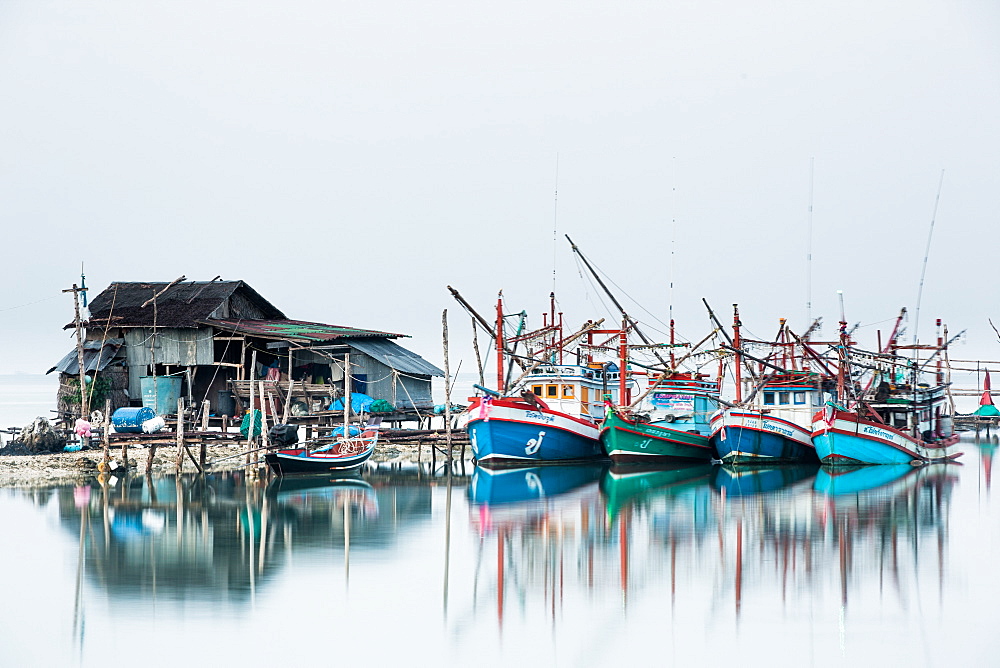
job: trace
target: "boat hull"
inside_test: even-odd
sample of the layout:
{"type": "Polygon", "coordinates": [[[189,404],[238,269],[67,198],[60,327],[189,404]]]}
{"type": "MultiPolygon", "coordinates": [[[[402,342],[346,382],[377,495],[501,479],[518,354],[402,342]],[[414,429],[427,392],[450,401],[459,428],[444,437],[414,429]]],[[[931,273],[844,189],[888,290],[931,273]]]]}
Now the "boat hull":
{"type": "Polygon", "coordinates": [[[485,465],[530,465],[592,461],[605,458],[599,442],[599,427],[594,423],[559,412],[511,400],[493,400],[484,405],[477,403],[470,407],[470,415],[467,425],[472,452],[477,463],[485,465]]]}
{"type": "Polygon", "coordinates": [[[957,451],[958,435],[952,435],[934,442],[924,442],[894,428],[865,419],[854,412],[831,408],[817,413],[813,425],[813,440],[818,454],[823,464],[834,466],[854,466],[862,464],[917,464],[925,462],[947,461],[962,455],[957,451]]]}
{"type": "Polygon", "coordinates": [[[374,445],[357,454],[348,455],[325,453],[313,453],[307,454],[303,449],[282,450],[265,454],[265,462],[278,476],[314,473],[327,473],[333,471],[349,471],[358,469],[371,457],[375,449],[374,445]]]}
{"type": "Polygon", "coordinates": [[[697,433],[651,424],[638,423],[628,420],[611,411],[603,422],[600,434],[600,440],[605,453],[615,464],[634,464],[643,465],[666,464],[679,461],[709,461],[715,456],[710,437],[697,433]]]}
{"type": "Polygon", "coordinates": [[[719,413],[712,419],[712,441],[717,457],[727,464],[813,463],[819,461],[812,443],[810,430],[789,421],[756,412],[726,410],[719,413]]]}

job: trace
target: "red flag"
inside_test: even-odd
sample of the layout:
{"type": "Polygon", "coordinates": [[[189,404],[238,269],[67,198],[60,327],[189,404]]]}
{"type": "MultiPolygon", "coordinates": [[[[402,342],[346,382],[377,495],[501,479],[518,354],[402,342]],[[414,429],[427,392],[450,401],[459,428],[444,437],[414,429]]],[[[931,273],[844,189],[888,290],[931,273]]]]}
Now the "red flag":
{"type": "Polygon", "coordinates": [[[987,369],[984,383],[983,387],[984,391],[991,391],[991,384],[990,373],[987,369]]]}
{"type": "Polygon", "coordinates": [[[993,401],[991,397],[991,391],[990,393],[991,385],[990,374],[987,369],[983,387],[983,392],[981,396],[980,405],[982,406],[993,405],[993,401]]]}

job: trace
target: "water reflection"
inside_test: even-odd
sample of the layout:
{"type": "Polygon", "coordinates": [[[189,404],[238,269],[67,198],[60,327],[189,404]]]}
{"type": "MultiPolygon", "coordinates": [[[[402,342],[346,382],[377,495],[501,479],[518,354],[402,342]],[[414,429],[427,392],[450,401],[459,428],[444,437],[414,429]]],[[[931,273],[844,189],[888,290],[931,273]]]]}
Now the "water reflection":
{"type": "Polygon", "coordinates": [[[921,467],[866,467],[854,470],[821,470],[818,465],[736,468],[705,465],[690,465],[654,471],[610,469],[603,472],[598,483],[582,483],[592,470],[561,466],[558,472],[534,469],[498,474],[476,470],[470,490],[472,523],[481,538],[477,586],[486,586],[495,599],[497,619],[503,624],[507,600],[516,599],[522,609],[540,605],[555,621],[567,587],[587,591],[616,588],[625,611],[634,598],[667,587],[672,608],[681,593],[710,600],[708,617],[718,621],[720,611],[728,606],[737,622],[750,599],[757,606],[776,593],[783,607],[809,608],[832,584],[843,608],[853,592],[861,593],[870,585],[881,587],[887,575],[901,593],[904,578],[917,579],[922,558],[943,565],[948,523],[948,503],[959,469],[946,464],[921,467]],[[538,494],[540,480],[550,493],[538,494]]]}
{"type": "MultiPolygon", "coordinates": [[[[893,620],[891,628],[902,634],[928,611],[913,603],[927,587],[942,597],[953,547],[949,539],[953,513],[969,526],[967,516],[952,512],[953,497],[963,466],[948,465],[822,469],[817,466],[741,468],[695,464],[658,470],[559,466],[501,470],[473,469],[471,478],[454,477],[454,494],[444,475],[430,476],[423,469],[367,471],[357,477],[278,479],[266,485],[236,473],[98,482],[31,493],[57,516],[62,541],[77,545],[69,581],[76,586],[71,618],[76,646],[82,647],[89,614],[127,615],[171,627],[197,606],[235,621],[232,632],[237,638],[244,618],[278,623],[305,603],[317,614],[357,628],[376,625],[392,609],[395,629],[410,624],[439,637],[473,657],[481,647],[507,651],[545,639],[574,649],[567,656],[594,664],[605,646],[592,631],[595,622],[635,643],[679,628],[669,642],[707,647],[720,639],[749,638],[760,625],[813,638],[814,626],[837,630],[842,650],[853,626],[857,637],[873,615],[893,620]]],[[[969,446],[983,460],[963,469],[973,492],[979,479],[988,488],[996,442],[985,439],[969,446]]]]}
{"type": "Polygon", "coordinates": [[[406,483],[413,476],[371,477],[277,479],[268,485],[247,481],[240,471],[201,478],[195,475],[158,478],[135,477],[112,485],[108,480],[74,488],[57,488],[53,492],[63,528],[80,535],[80,570],[111,599],[245,601],[296,561],[341,562],[348,576],[351,554],[392,549],[407,526],[431,516],[430,486],[406,483]]]}

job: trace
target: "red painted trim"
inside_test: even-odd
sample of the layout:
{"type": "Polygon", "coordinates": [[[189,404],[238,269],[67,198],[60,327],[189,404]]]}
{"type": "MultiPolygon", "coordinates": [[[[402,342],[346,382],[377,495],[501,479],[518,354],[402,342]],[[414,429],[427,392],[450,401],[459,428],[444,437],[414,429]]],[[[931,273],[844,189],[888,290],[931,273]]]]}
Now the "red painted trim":
{"type": "MultiPolygon", "coordinates": [[[[586,438],[592,438],[585,434],[554,424],[534,422],[503,417],[489,416],[489,422],[500,422],[521,424],[538,427],[548,427],[561,430],[570,433],[586,438]]],[[[596,424],[582,423],[584,426],[595,429],[600,429],[596,424]]],[[[470,419],[470,424],[473,422],[485,422],[488,420],[477,418],[470,419]]]]}
{"type": "MultiPolygon", "coordinates": [[[[525,402],[517,400],[507,399],[495,399],[490,403],[494,406],[526,411],[538,412],[564,418],[578,423],[585,426],[597,428],[597,423],[583,419],[551,409],[540,409],[525,402]]],[[[474,402],[467,410],[467,413],[479,408],[479,404],[474,402]]],[[[495,418],[490,415],[490,420],[497,419],[507,419],[505,418],[495,418]]],[[[478,418],[474,417],[469,420],[478,419],[478,418]]]]}

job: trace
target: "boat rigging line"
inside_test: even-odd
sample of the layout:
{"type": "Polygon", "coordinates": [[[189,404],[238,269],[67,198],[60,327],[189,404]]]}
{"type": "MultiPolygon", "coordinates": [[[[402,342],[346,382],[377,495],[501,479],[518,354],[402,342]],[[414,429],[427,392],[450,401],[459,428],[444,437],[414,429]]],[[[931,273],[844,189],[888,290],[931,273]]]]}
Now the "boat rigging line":
{"type": "MultiPolygon", "coordinates": [[[[572,248],[573,252],[577,254],[625,319],[629,322],[636,333],[645,344],[651,345],[652,341],[643,333],[634,319],[630,317],[615,296],[607,287],[596,271],[569,236],[565,235],[572,248]]],[[[667,362],[655,349],[652,349],[653,354],[664,366],[668,366],[667,362]]]]}
{"type": "Polygon", "coordinates": [[[918,344],[919,328],[919,318],[922,295],[926,271],[939,202],[942,188],[945,170],[943,168],[940,175],[939,184],[935,200],[922,266],[920,277],[914,318],[913,343],[918,344]]]}

